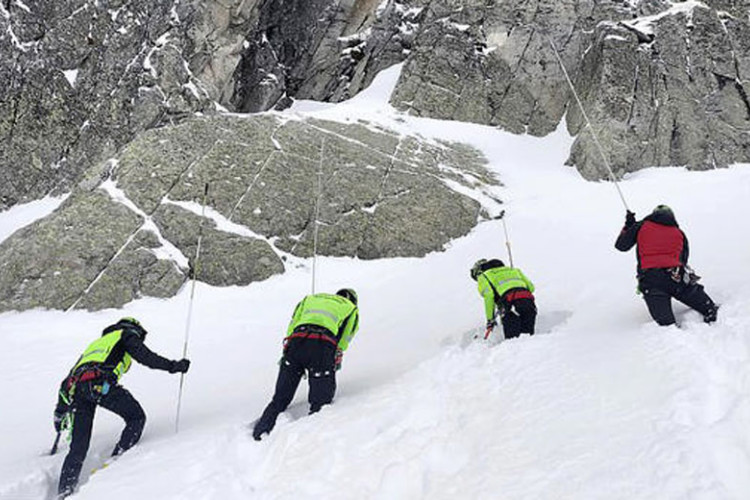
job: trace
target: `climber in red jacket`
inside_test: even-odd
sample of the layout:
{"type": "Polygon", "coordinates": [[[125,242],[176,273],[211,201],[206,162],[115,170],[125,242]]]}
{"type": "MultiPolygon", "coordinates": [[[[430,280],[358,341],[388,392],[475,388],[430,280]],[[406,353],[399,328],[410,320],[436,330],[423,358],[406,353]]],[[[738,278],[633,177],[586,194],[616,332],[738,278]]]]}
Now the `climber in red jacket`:
{"type": "Polygon", "coordinates": [[[646,217],[637,223],[633,212],[627,211],[625,225],[615,243],[617,249],[624,252],[637,245],[637,253],[638,265],[637,272],[639,287],[652,317],[660,325],[664,326],[674,324],[675,320],[671,304],[672,297],[702,314],[706,323],[716,322],[718,307],[697,282],[699,278],[687,265],[689,250],[687,238],[679,226],[671,209],[665,205],[659,205],[646,217]]]}

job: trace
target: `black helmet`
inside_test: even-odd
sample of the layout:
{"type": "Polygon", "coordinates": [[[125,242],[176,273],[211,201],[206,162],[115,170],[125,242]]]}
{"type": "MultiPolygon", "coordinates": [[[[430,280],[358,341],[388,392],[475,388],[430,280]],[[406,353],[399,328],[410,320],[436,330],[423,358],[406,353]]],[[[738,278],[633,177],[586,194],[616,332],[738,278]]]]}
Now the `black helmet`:
{"type": "Polygon", "coordinates": [[[663,213],[671,215],[673,217],[674,215],[672,210],[669,206],[664,204],[660,204],[653,209],[652,213],[654,214],[663,213]]]}
{"type": "Polygon", "coordinates": [[[493,259],[489,260],[485,259],[478,259],[472,267],[470,273],[472,279],[476,281],[481,273],[489,269],[500,267],[505,267],[505,264],[499,259],[493,259]]]}
{"type": "Polygon", "coordinates": [[[483,272],[483,266],[487,263],[487,259],[480,259],[475,262],[470,271],[470,275],[472,279],[476,281],[481,273],[483,272]]]}
{"type": "Polygon", "coordinates": [[[353,289],[349,288],[344,288],[337,291],[335,295],[341,296],[349,300],[356,306],[358,302],[358,297],[356,293],[353,289]]]}
{"type": "Polygon", "coordinates": [[[138,320],[132,317],[125,317],[118,320],[117,326],[127,329],[133,330],[141,339],[141,340],[145,340],[147,333],[145,329],[138,320]]]}

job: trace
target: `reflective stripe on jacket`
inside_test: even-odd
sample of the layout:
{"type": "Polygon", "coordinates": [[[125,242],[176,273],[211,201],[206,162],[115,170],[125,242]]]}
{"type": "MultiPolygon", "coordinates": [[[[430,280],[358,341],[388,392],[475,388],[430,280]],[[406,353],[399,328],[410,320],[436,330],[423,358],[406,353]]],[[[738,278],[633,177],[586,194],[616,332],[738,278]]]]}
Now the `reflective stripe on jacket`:
{"type": "Polygon", "coordinates": [[[351,301],[342,296],[324,293],[318,293],[304,298],[296,307],[288,328],[286,336],[290,336],[300,325],[315,325],[325,328],[338,338],[338,348],[345,351],[358,329],[358,309],[351,301]]]}
{"type": "Polygon", "coordinates": [[[495,313],[496,303],[500,301],[505,293],[513,289],[525,289],[534,292],[534,284],[524,275],[520,269],[511,267],[498,267],[489,269],[481,273],[477,280],[478,292],[484,298],[485,314],[488,321],[494,319],[495,313]]]}
{"type": "Polygon", "coordinates": [[[121,348],[122,354],[121,359],[111,359],[113,352],[117,355],[117,349],[120,345],[123,330],[115,330],[97,339],[88,346],[77,362],[72,371],[73,373],[78,368],[85,364],[90,364],[107,365],[101,367],[107,371],[111,371],[116,377],[118,381],[122,375],[129,370],[132,363],[132,359],[130,355],[121,348]]]}

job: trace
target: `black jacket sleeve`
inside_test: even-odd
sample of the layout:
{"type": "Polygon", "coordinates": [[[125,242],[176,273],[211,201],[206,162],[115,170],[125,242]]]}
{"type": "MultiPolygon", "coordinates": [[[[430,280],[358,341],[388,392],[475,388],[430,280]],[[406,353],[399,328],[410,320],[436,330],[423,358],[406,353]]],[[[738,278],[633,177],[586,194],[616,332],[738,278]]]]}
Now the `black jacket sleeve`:
{"type": "Polygon", "coordinates": [[[615,243],[615,248],[620,251],[624,252],[630,250],[637,242],[637,235],[643,222],[638,222],[628,227],[623,227],[623,228],[615,243]]]}
{"type": "Polygon", "coordinates": [[[172,367],[173,361],[165,358],[153,352],[147,348],[139,337],[134,333],[126,330],[123,334],[122,341],[126,351],[136,361],[150,368],[168,371],[172,367]]]}
{"type": "Polygon", "coordinates": [[[687,265],[688,261],[689,253],[689,246],[687,237],[684,232],[681,231],[683,236],[683,248],[680,256],[680,260],[683,266],[687,265]]]}

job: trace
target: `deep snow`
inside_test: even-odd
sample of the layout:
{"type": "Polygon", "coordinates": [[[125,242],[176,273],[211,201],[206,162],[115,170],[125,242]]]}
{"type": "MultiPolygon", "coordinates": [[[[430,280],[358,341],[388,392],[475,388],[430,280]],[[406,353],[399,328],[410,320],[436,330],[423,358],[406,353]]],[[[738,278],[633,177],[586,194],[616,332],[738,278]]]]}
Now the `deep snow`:
{"type": "MultiPolygon", "coordinates": [[[[563,128],[543,139],[513,135],[474,125],[401,116],[385,104],[400,69],[394,68],[382,74],[366,92],[339,106],[300,102],[288,113],[340,120],[366,119],[409,133],[472,143],[484,152],[503,185],[494,191],[505,203],[501,208],[482,198],[491,214],[506,208],[514,260],[536,284],[541,334],[495,344],[468,341],[483,324],[482,304],[467,271],[477,258],[495,256],[507,259],[501,222],[486,222],[444,250],[421,259],[361,260],[318,258],[316,291],[352,286],[360,293],[361,328],[345,358],[335,404],[307,418],[304,380],[295,403],[266,441],[255,443],[248,428],[271,396],[283,334],[294,304],[311,289],[311,261],[293,261],[288,273],[241,289],[197,285],[188,355],[194,362],[186,378],[179,434],[174,433],[178,377],[136,366],[122,379],[150,416],[141,443],[111,466],[88,478],[88,471],[104,461],[119,435],[120,420],[100,410],[77,498],[240,499],[326,498],[411,499],[750,499],[750,242],[744,218],[750,213],[750,167],[742,166],[707,172],[688,172],[681,168],[652,169],[628,176],[620,185],[630,206],[641,218],[656,204],[669,203],[691,242],[691,261],[713,298],[722,304],[718,323],[707,327],[696,314],[675,306],[683,328],[654,326],[634,288],[635,256],[613,250],[625,214],[613,184],[585,182],[573,169],[563,166],[571,140],[563,128]]],[[[42,456],[54,439],[51,418],[57,385],[83,348],[108,324],[123,316],[137,316],[150,331],[148,346],[168,357],[180,357],[188,305],[189,286],[171,300],[143,299],[119,309],[94,313],[41,311],[0,314],[0,395],[0,499],[50,498],[66,448],[54,457],[42,456]]],[[[56,206],[39,202],[0,213],[0,240],[56,206]]]]}

